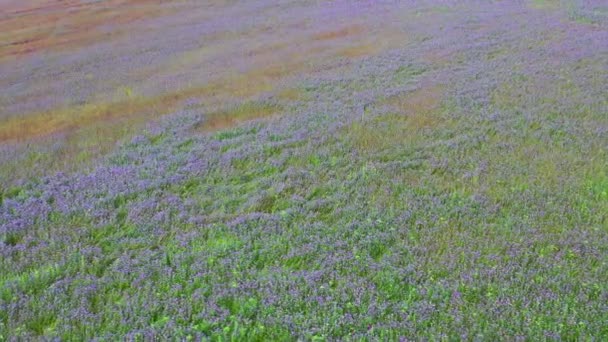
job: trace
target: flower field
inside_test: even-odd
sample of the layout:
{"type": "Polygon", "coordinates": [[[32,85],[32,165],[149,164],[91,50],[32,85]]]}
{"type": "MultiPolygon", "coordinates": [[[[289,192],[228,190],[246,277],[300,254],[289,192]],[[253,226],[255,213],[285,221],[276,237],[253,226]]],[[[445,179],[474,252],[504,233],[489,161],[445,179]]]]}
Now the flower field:
{"type": "Polygon", "coordinates": [[[484,1],[480,0],[334,1],[317,0],[179,1],[113,0],[104,1],[0,0],[0,341],[40,340],[385,341],[413,340],[600,341],[608,339],[608,2],[597,0],[484,1]]]}

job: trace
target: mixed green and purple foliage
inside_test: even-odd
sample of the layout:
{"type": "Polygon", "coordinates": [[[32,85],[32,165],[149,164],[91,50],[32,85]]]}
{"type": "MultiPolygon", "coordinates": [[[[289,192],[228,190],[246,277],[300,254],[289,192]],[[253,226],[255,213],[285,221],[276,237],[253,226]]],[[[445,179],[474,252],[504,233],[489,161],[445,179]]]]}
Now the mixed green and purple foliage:
{"type": "Polygon", "coordinates": [[[602,0],[486,1],[479,0],[337,1],[278,0],[228,1],[129,1],[87,2],[31,1],[40,7],[20,9],[20,1],[0,0],[2,37],[0,53],[0,340],[60,339],[159,340],[602,340],[608,339],[608,4],[602,0]],[[32,25],[50,25],[57,33],[41,38],[26,29],[32,25]]]}

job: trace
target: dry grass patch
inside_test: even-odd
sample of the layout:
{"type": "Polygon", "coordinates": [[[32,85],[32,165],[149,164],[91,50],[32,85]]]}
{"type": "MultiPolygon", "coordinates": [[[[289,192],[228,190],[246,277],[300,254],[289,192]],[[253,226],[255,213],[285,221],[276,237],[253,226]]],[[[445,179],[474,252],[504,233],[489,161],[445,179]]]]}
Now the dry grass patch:
{"type": "Polygon", "coordinates": [[[92,125],[99,122],[138,117],[143,117],[149,119],[158,117],[171,112],[185,99],[212,94],[214,90],[210,85],[182,90],[178,92],[151,97],[134,97],[114,102],[104,103],[91,103],[64,108],[59,108],[15,116],[0,122],[0,142],[9,141],[22,141],[34,138],[47,136],[59,132],[72,132],[92,125]]]}
{"type": "Polygon", "coordinates": [[[72,132],[95,124],[102,121],[114,120],[138,117],[149,119],[156,118],[169,113],[177,109],[180,103],[191,98],[207,99],[218,98],[243,99],[274,90],[279,81],[285,77],[309,70],[313,67],[308,64],[298,61],[289,63],[272,65],[268,67],[254,70],[215,81],[206,85],[182,89],[175,92],[149,97],[132,97],[114,102],[104,103],[92,103],[64,108],[56,108],[49,110],[12,116],[6,120],[0,121],[0,142],[11,141],[21,141],[46,136],[60,132],[72,132]]]}
{"type": "Polygon", "coordinates": [[[431,64],[439,66],[443,66],[447,65],[451,62],[456,61],[461,57],[458,52],[445,48],[436,48],[424,53],[423,59],[431,64]]]}
{"type": "Polygon", "coordinates": [[[374,153],[397,146],[417,144],[424,140],[427,129],[434,129],[448,123],[443,120],[441,114],[443,95],[442,87],[425,87],[415,91],[397,95],[388,98],[381,105],[387,105],[390,112],[367,121],[357,121],[347,128],[347,134],[356,150],[374,153]]]}
{"type": "Polygon", "coordinates": [[[560,0],[530,0],[532,1],[528,1],[528,6],[535,9],[556,9],[560,8],[561,5],[560,0]]]}
{"type": "Polygon", "coordinates": [[[291,62],[283,64],[278,64],[218,80],[206,85],[188,88],[173,92],[150,97],[133,97],[110,103],[93,103],[63,108],[55,108],[50,110],[13,116],[6,120],[0,122],[0,142],[9,141],[22,141],[34,138],[47,136],[59,132],[71,132],[92,125],[101,121],[138,117],[144,117],[148,119],[156,118],[177,109],[179,104],[190,98],[220,98],[243,99],[274,90],[279,81],[283,78],[312,69],[311,65],[301,62],[291,62]]]}
{"type": "Polygon", "coordinates": [[[313,66],[302,61],[293,60],[283,62],[281,61],[264,67],[254,68],[246,72],[237,74],[233,74],[220,81],[214,82],[213,87],[215,89],[214,94],[229,96],[233,98],[246,98],[275,90],[280,81],[288,77],[296,75],[312,70],[313,66]]]}
{"type": "Polygon", "coordinates": [[[196,130],[203,132],[209,132],[221,130],[233,127],[241,123],[261,118],[273,116],[279,113],[283,108],[276,104],[264,102],[246,102],[238,106],[225,110],[212,113],[206,116],[205,120],[195,127],[196,130]]]}
{"type": "Polygon", "coordinates": [[[347,40],[338,48],[331,49],[334,51],[334,56],[349,58],[357,58],[367,56],[372,56],[377,55],[391,48],[401,46],[412,41],[408,35],[390,28],[384,28],[380,30],[368,30],[364,37],[347,40]]]}
{"type": "Polygon", "coordinates": [[[302,99],[303,95],[302,90],[297,88],[285,88],[287,89],[280,90],[276,95],[278,99],[289,101],[297,101],[301,99],[302,99]]]}
{"type": "Polygon", "coordinates": [[[374,55],[381,51],[381,47],[377,44],[373,43],[368,43],[359,45],[351,46],[339,50],[337,54],[339,56],[349,58],[354,58],[374,55]]]}
{"type": "Polygon", "coordinates": [[[405,115],[410,125],[415,129],[419,129],[436,125],[439,119],[434,113],[439,109],[443,98],[443,87],[439,86],[432,86],[421,88],[412,92],[394,95],[385,100],[385,104],[397,111],[398,114],[405,115]]]}
{"type": "Polygon", "coordinates": [[[30,4],[26,2],[11,9],[4,19],[0,19],[0,38],[7,43],[0,45],[0,58],[10,56],[17,56],[51,50],[55,51],[83,47],[99,41],[107,40],[108,36],[119,33],[127,29],[130,35],[133,29],[129,24],[139,20],[145,20],[174,12],[177,8],[163,5],[159,2],[153,3],[142,0],[112,0],[105,2],[57,1],[47,1],[43,3],[30,4]],[[111,32],[107,31],[108,27],[112,27],[111,32]]]}
{"type": "Polygon", "coordinates": [[[339,29],[321,32],[313,35],[311,40],[318,41],[322,41],[333,40],[347,37],[360,34],[366,31],[364,25],[353,25],[339,29]]]}

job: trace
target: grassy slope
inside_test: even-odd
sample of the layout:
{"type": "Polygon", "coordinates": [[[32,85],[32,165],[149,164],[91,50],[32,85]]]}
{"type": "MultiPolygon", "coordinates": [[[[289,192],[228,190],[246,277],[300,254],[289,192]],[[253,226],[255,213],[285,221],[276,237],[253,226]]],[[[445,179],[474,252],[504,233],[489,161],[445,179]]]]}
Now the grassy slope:
{"type": "MultiPolygon", "coordinates": [[[[608,152],[605,81],[606,51],[590,50],[586,55],[570,58],[572,42],[594,37],[595,25],[563,21],[572,32],[557,33],[541,21],[556,18],[545,12],[520,13],[516,7],[505,10],[497,23],[514,22],[497,36],[477,29],[496,20],[471,22],[448,57],[433,47],[441,32],[380,58],[370,58],[340,70],[339,74],[304,80],[274,103],[250,102],[201,117],[196,110],[180,112],[166,118],[157,129],[126,143],[89,175],[60,175],[15,186],[2,192],[2,260],[0,264],[0,339],[11,336],[136,338],[169,337],[250,340],[331,339],[398,339],[567,339],[607,338],[608,310],[608,152]],[[217,131],[208,127],[226,127],[222,117],[236,115],[248,120],[248,111],[273,118],[251,122],[227,121],[238,126],[217,131]]],[[[469,13],[464,9],[442,9],[451,20],[469,13]]]]}

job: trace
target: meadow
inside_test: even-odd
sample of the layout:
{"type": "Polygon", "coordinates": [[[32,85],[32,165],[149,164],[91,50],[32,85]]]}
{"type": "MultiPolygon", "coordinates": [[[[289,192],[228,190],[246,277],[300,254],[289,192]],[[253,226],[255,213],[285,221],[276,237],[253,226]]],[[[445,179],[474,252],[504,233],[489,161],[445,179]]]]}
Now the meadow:
{"type": "Polygon", "coordinates": [[[193,1],[110,0],[106,1],[0,0],[0,341],[40,340],[349,341],[501,341],[602,341],[608,339],[608,4],[601,0],[484,1],[480,0],[335,1],[309,0],[193,1]]]}

